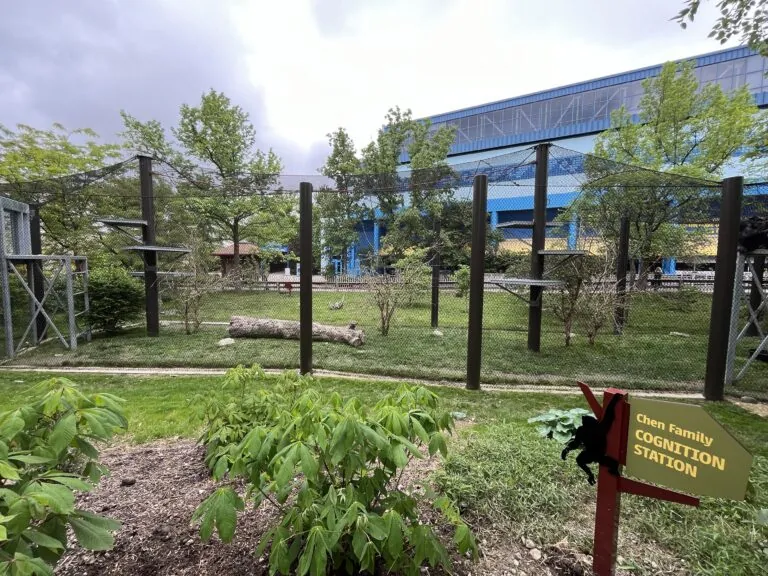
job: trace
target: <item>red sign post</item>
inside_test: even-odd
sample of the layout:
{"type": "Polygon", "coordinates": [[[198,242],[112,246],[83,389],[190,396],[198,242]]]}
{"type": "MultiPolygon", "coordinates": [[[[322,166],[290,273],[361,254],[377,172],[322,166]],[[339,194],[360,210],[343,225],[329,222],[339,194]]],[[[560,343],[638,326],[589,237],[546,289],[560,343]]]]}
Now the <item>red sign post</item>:
{"type": "MultiPolygon", "coordinates": [[[[596,576],[613,576],[615,572],[621,494],[625,493],[648,497],[693,506],[699,506],[699,499],[694,497],[611,474],[606,466],[600,466],[597,484],[597,502],[595,520],[593,563],[593,569],[596,576]]],[[[595,416],[599,421],[602,417],[604,409],[615,394],[623,394],[623,398],[615,404],[615,418],[608,432],[606,455],[618,461],[622,466],[626,464],[626,452],[630,414],[629,404],[626,400],[626,392],[612,388],[607,389],[604,393],[602,406],[586,384],[579,382],[579,386],[595,416]]]]}

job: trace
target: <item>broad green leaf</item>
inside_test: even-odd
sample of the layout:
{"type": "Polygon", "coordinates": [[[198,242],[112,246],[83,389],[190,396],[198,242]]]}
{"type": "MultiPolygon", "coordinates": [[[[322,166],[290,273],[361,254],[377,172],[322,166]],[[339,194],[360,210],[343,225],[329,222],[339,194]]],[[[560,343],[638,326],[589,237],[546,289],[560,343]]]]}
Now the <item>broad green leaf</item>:
{"type": "Polygon", "coordinates": [[[40,464],[44,464],[52,462],[51,458],[23,453],[12,453],[8,455],[8,459],[11,460],[33,465],[40,464]]]}
{"type": "Polygon", "coordinates": [[[447,457],[447,446],[445,438],[442,433],[439,432],[434,434],[429,443],[429,452],[430,456],[434,455],[439,450],[443,457],[447,457]]]}
{"type": "Polygon", "coordinates": [[[398,558],[403,552],[403,547],[402,520],[399,514],[395,510],[390,510],[385,515],[388,526],[388,531],[386,543],[386,549],[390,556],[394,559],[398,558]]]}
{"type": "Polygon", "coordinates": [[[213,478],[217,481],[222,479],[226,473],[228,468],[228,464],[229,460],[227,456],[221,456],[217,461],[212,473],[213,478]]]}
{"type": "Polygon", "coordinates": [[[302,471],[305,477],[312,479],[316,477],[319,469],[319,465],[310,452],[306,445],[302,444],[299,449],[300,453],[302,471]]]}
{"type": "Polygon", "coordinates": [[[368,535],[375,540],[382,540],[386,538],[388,534],[388,530],[387,523],[380,517],[369,513],[368,517],[368,521],[365,528],[368,535]]]}
{"type": "MultiPolygon", "coordinates": [[[[11,572],[7,572],[14,576],[53,576],[53,569],[45,563],[42,559],[31,557],[22,553],[16,552],[13,557],[11,572]]],[[[4,563],[0,563],[1,569],[4,563]]],[[[1,572],[0,574],[5,574],[1,572]]]]}
{"type": "Polygon", "coordinates": [[[68,522],[74,532],[78,542],[82,547],[90,550],[99,551],[110,550],[114,545],[114,538],[110,531],[95,523],[90,519],[84,517],[70,516],[68,522]]]}
{"type": "Polygon", "coordinates": [[[71,489],[86,492],[90,491],[93,487],[92,485],[82,480],[80,477],[72,475],[58,473],[60,474],[47,474],[42,477],[41,480],[47,480],[51,482],[55,482],[63,485],[71,489]]]}
{"type": "MultiPolygon", "coordinates": [[[[0,523],[0,542],[7,540],[7,531],[5,526],[1,523],[0,523]]],[[[2,522],[2,520],[0,520],[0,522],[2,522]]]]}
{"type": "Polygon", "coordinates": [[[65,544],[56,539],[41,532],[35,529],[27,529],[22,535],[23,538],[37,545],[54,550],[62,550],[65,548],[65,544]]]}
{"type": "Polygon", "coordinates": [[[79,450],[87,457],[93,460],[98,459],[99,455],[98,451],[89,441],[84,438],[77,436],[74,440],[75,444],[75,448],[79,450]]]}
{"type": "Polygon", "coordinates": [[[49,507],[54,513],[61,514],[70,514],[74,511],[75,497],[71,490],[67,487],[59,484],[45,483],[38,483],[39,489],[37,490],[25,491],[25,495],[44,505],[49,507]]]}
{"type": "Polygon", "coordinates": [[[200,504],[193,515],[193,522],[202,519],[200,533],[202,541],[208,541],[212,534],[214,525],[223,543],[229,542],[233,538],[236,526],[238,510],[243,510],[245,504],[231,487],[225,486],[218,489],[200,504]]]}
{"type": "Polygon", "coordinates": [[[8,442],[15,437],[18,433],[24,429],[25,423],[23,419],[19,416],[17,411],[6,413],[0,416],[0,440],[8,442]]]}
{"type": "Polygon", "coordinates": [[[16,467],[15,467],[6,461],[0,461],[0,478],[10,480],[20,480],[20,476],[16,467]]]}
{"type": "Polygon", "coordinates": [[[56,423],[48,439],[49,444],[54,451],[59,454],[69,446],[77,433],[76,422],[76,418],[74,414],[68,414],[56,423]]]}

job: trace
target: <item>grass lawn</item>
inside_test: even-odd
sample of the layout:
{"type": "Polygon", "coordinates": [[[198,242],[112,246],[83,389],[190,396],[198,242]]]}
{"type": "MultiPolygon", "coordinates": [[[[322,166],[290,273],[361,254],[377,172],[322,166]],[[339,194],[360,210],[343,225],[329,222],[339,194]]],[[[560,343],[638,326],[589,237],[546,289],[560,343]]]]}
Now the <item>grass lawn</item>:
{"type": "MultiPolygon", "coordinates": [[[[631,380],[633,388],[699,390],[705,373],[710,301],[708,295],[681,293],[636,295],[630,314],[630,322],[622,337],[607,332],[599,336],[596,345],[590,346],[583,335],[577,334],[567,348],[555,315],[545,310],[541,353],[535,354],[527,351],[527,309],[523,303],[509,294],[487,293],[484,311],[482,378],[487,383],[574,383],[575,379],[624,386],[631,380]]],[[[466,373],[466,301],[445,290],[441,296],[440,325],[441,337],[433,335],[429,322],[430,310],[426,302],[396,312],[390,334],[384,338],[377,330],[377,310],[371,306],[365,293],[315,293],[314,297],[314,321],[342,325],[354,319],[366,333],[366,344],[358,349],[340,344],[314,343],[313,351],[314,366],[319,369],[414,378],[464,380],[466,373]],[[340,311],[329,310],[328,304],[344,298],[344,308],[340,311]]],[[[227,347],[217,347],[217,341],[226,336],[226,326],[203,326],[197,334],[186,335],[179,324],[162,327],[160,338],[147,338],[142,328],[107,337],[100,337],[70,353],[54,342],[16,358],[15,365],[73,366],[204,367],[224,368],[240,363],[257,363],[274,369],[299,366],[299,341],[242,339],[227,347]]],[[[202,317],[211,322],[226,322],[233,313],[293,320],[298,318],[298,297],[268,292],[226,292],[206,301],[202,317]]],[[[768,395],[768,365],[756,362],[736,390],[759,396],[768,395]]],[[[746,342],[740,349],[742,362],[750,344],[746,342]]]]}
{"type": "MultiPolygon", "coordinates": [[[[526,419],[551,407],[586,406],[581,397],[494,392],[469,392],[461,389],[441,388],[437,391],[445,408],[466,413],[475,422],[450,444],[451,455],[434,477],[439,487],[459,501],[468,520],[479,529],[491,525],[510,539],[525,535],[547,546],[567,538],[570,546],[590,552],[595,492],[572,461],[564,464],[559,458],[560,444],[540,438],[526,419]]],[[[620,551],[630,566],[648,549],[683,560],[691,574],[761,575],[768,560],[768,527],[757,524],[758,510],[768,507],[768,420],[751,414],[729,403],[705,404],[706,408],[756,456],[746,502],[731,502],[705,498],[699,510],[630,496],[623,499],[620,551]]],[[[187,399],[218,388],[222,379],[213,377],[141,377],[77,375],[76,380],[88,391],[109,391],[125,398],[130,430],[128,441],[139,443],[152,439],[178,436],[195,437],[200,426],[187,399]]],[[[363,380],[320,379],[319,384],[328,392],[337,391],[345,397],[358,396],[363,403],[371,403],[397,387],[395,383],[363,380]]],[[[29,398],[40,374],[0,372],[0,390],[4,408],[13,408],[29,398]]],[[[641,574],[664,573],[665,565],[655,570],[640,564],[633,573],[641,574]]]]}

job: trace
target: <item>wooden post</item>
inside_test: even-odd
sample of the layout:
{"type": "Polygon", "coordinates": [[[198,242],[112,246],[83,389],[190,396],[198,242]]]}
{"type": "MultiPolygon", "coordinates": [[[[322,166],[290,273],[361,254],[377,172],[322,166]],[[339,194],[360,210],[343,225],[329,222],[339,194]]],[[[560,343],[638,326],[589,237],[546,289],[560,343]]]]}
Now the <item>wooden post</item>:
{"type": "MultiPolygon", "coordinates": [[[[32,204],[30,207],[30,238],[31,254],[38,255],[42,254],[40,204],[32,204]]],[[[30,285],[38,302],[43,300],[45,289],[42,267],[43,261],[31,261],[27,264],[32,270],[32,277],[33,281],[30,285]]],[[[48,326],[44,317],[41,313],[36,319],[36,329],[34,333],[35,344],[38,344],[45,338],[48,326]]]]}
{"type": "Polygon", "coordinates": [[[736,270],[737,252],[743,190],[743,177],[731,177],[722,181],[722,197],[718,237],[718,242],[709,335],[704,395],[707,400],[723,400],[730,329],[731,311],[736,270]]]}
{"type": "Polygon", "coordinates": [[[311,183],[303,182],[300,185],[300,229],[299,233],[300,253],[300,374],[309,374],[312,370],[312,275],[313,271],[312,244],[312,196],[313,188],[311,183]]]}
{"type": "MultiPolygon", "coordinates": [[[[536,162],[534,192],[534,204],[531,263],[531,278],[537,280],[543,279],[544,263],[544,258],[540,253],[545,247],[546,208],[547,204],[547,184],[549,143],[544,143],[536,146],[536,162]]],[[[528,350],[540,352],[542,309],[542,299],[543,287],[531,285],[530,289],[528,335],[528,350]]]]}
{"type": "Polygon", "coordinates": [[[434,224],[435,241],[432,266],[431,303],[431,327],[434,329],[438,328],[439,320],[439,293],[440,271],[440,241],[441,223],[438,216],[434,224]]]}
{"type": "MultiPolygon", "coordinates": [[[[157,251],[143,251],[144,265],[145,301],[147,336],[155,337],[159,335],[159,293],[157,281],[157,251]]],[[[154,198],[152,172],[152,158],[145,156],[139,156],[142,219],[146,222],[142,227],[142,238],[144,246],[154,246],[156,241],[155,230],[154,198]]]]}
{"type": "Polygon", "coordinates": [[[621,218],[619,238],[618,242],[616,276],[617,277],[616,288],[616,293],[617,297],[616,302],[614,320],[614,333],[618,335],[622,334],[626,319],[626,294],[627,272],[629,257],[629,220],[626,216],[621,218]]]}
{"type": "Polygon", "coordinates": [[[474,177],[473,194],[473,214],[470,271],[469,315],[467,357],[467,379],[466,388],[470,390],[480,390],[482,343],[482,328],[485,254],[487,219],[487,175],[478,175],[474,177]]]}

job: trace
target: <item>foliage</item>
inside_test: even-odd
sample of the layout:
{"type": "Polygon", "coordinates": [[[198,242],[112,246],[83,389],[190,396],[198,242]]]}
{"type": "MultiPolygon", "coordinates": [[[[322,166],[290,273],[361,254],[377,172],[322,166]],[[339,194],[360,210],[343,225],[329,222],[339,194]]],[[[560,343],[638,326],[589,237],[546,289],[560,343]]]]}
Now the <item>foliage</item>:
{"type": "Polygon", "coordinates": [[[413,249],[397,262],[395,268],[395,274],[378,273],[371,271],[362,278],[366,288],[366,293],[379,311],[379,328],[382,335],[387,336],[389,332],[391,321],[396,311],[400,308],[406,308],[415,304],[429,285],[430,269],[423,261],[425,250],[413,249]]]}
{"type": "Polygon", "coordinates": [[[759,112],[746,86],[726,96],[716,82],[700,88],[691,63],[680,65],[666,63],[658,77],[646,79],[643,84],[645,92],[640,102],[639,122],[635,122],[630,111],[623,107],[612,114],[612,127],[595,138],[595,157],[587,157],[585,164],[586,183],[578,200],[574,202],[567,217],[575,211],[586,228],[595,230],[611,244],[616,244],[622,216],[630,220],[630,256],[641,261],[640,278],[644,279],[650,262],[662,256],[691,253],[702,241],[706,232],[700,227],[688,227],[683,224],[707,221],[712,202],[720,192],[713,180],[719,179],[733,155],[762,133],[764,115],[759,112]]]}
{"type": "Polygon", "coordinates": [[[88,286],[90,309],[88,320],[93,328],[111,332],[140,316],[144,306],[144,289],[141,283],[130,275],[124,268],[116,266],[95,269],[89,274],[88,286]]]}
{"type": "Polygon", "coordinates": [[[123,111],[122,115],[126,130],[123,135],[127,147],[152,155],[170,164],[183,178],[179,192],[189,210],[201,218],[214,224],[221,235],[230,239],[234,246],[234,270],[238,269],[240,262],[240,242],[246,238],[262,243],[268,241],[284,242],[296,235],[297,228],[293,213],[294,201],[286,196],[267,194],[268,189],[276,184],[282,165],[279,158],[271,149],[266,153],[256,148],[256,133],[247,113],[239,106],[233,105],[226,95],[212,90],[203,95],[198,106],[181,105],[179,125],[171,130],[176,142],[169,141],[161,124],[156,121],[141,122],[123,111]]]}
{"type": "Polygon", "coordinates": [[[456,284],[456,289],[455,296],[461,298],[467,297],[469,293],[470,279],[470,267],[466,265],[462,265],[454,274],[454,280],[456,284]]]}
{"type": "Polygon", "coordinates": [[[63,378],[54,378],[39,384],[43,392],[41,397],[16,409],[0,413],[0,573],[15,575],[52,575],[54,566],[67,547],[67,527],[72,529],[79,545],[92,550],[108,550],[115,544],[111,532],[120,528],[119,523],[75,507],[75,491],[89,491],[107,469],[97,463],[98,452],[92,443],[107,440],[117,431],[127,427],[121,399],[107,393],[83,394],[72,381],[63,378]]]}
{"type": "MultiPolygon", "coordinates": [[[[265,533],[259,545],[258,554],[269,549],[270,573],[323,575],[332,571],[349,573],[387,571],[418,574],[421,564],[449,566],[449,556],[430,526],[418,522],[419,494],[404,491],[399,485],[403,470],[413,458],[424,458],[422,450],[447,455],[446,434],[454,428],[451,416],[438,408],[438,397],[426,388],[403,386],[368,409],[356,397],[346,401],[337,393],[327,394],[312,378],[286,372],[275,385],[267,389],[251,390],[263,375],[258,367],[248,369],[239,367],[228,372],[226,385],[238,388],[236,403],[212,399],[207,402],[208,425],[201,439],[206,445],[206,461],[216,480],[244,478],[247,483],[246,497],[258,505],[265,499],[280,511],[280,522],[265,533]]],[[[209,539],[215,529],[221,539],[228,542],[234,536],[238,511],[244,509],[244,501],[231,484],[219,488],[200,505],[194,516],[204,540],[209,539]]],[[[476,550],[474,538],[450,501],[443,497],[431,502],[455,528],[454,541],[462,554],[476,550]]]]}
{"type": "Polygon", "coordinates": [[[218,272],[212,272],[215,268],[215,259],[212,255],[212,245],[207,242],[199,231],[193,230],[188,235],[186,246],[191,250],[181,260],[175,271],[181,276],[169,276],[167,281],[173,299],[183,320],[186,334],[192,334],[198,330],[202,322],[201,309],[204,298],[220,290],[224,286],[224,281],[218,272]]]}
{"type": "Polygon", "coordinates": [[[537,430],[542,437],[551,439],[555,439],[559,442],[564,443],[568,442],[574,435],[576,430],[581,424],[581,417],[590,413],[582,408],[573,408],[568,410],[556,409],[551,409],[544,413],[528,419],[528,423],[538,423],[537,430]]]}
{"type": "MultiPolygon", "coordinates": [[[[708,36],[723,44],[733,37],[739,35],[741,36],[741,42],[746,44],[758,51],[764,56],[768,56],[768,7],[766,0],[717,0],[717,4],[720,14],[708,36]]],[[[687,26],[687,21],[693,22],[701,5],[701,0],[685,0],[685,6],[674,18],[684,30],[687,26]]]]}

